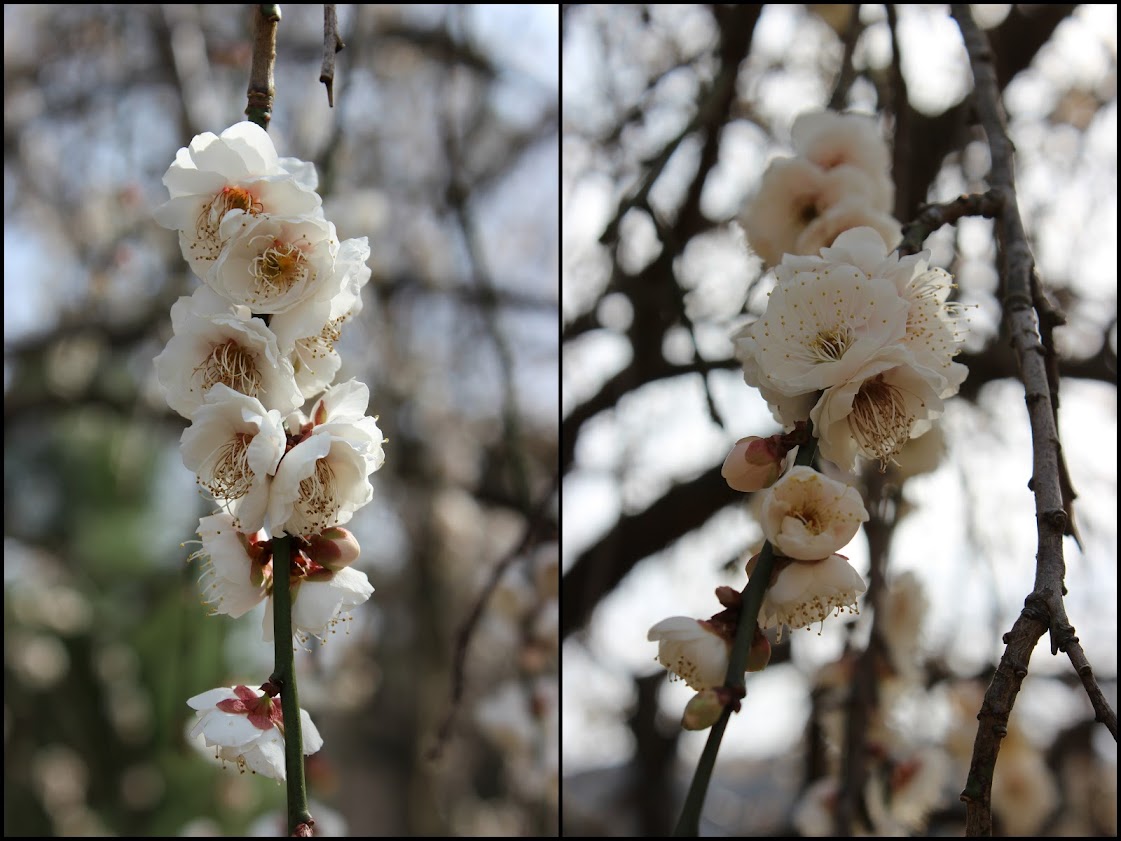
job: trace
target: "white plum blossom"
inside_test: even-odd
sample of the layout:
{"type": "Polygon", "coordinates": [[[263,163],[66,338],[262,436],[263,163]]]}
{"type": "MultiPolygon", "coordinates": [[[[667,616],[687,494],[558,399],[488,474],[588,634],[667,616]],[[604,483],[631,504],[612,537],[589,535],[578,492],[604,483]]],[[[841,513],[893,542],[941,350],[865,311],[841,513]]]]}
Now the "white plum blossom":
{"type": "Polygon", "coordinates": [[[196,473],[198,483],[209,491],[218,503],[235,514],[235,525],[243,532],[255,532],[263,527],[268,500],[269,482],[285,452],[286,438],[279,411],[266,409],[256,398],[236,392],[220,382],[209,390],[204,404],[194,412],[191,425],[184,432],[181,439],[181,451],[185,466],[196,473]]]}
{"type": "Polygon", "coordinates": [[[212,614],[225,614],[237,619],[266,599],[271,591],[272,573],[271,560],[263,548],[268,544],[262,533],[249,535],[239,532],[235,526],[233,516],[226,512],[201,518],[198,533],[202,540],[202,548],[191,555],[191,560],[200,559],[204,562],[199,584],[204,603],[210,605],[212,614]]]}
{"type": "MultiPolygon", "coordinates": [[[[221,235],[226,244],[206,277],[206,282],[228,301],[249,307],[254,313],[283,313],[303,303],[316,301],[321,306],[305,311],[305,335],[316,332],[329,317],[332,300],[341,292],[345,275],[335,273],[335,259],[340,247],[333,223],[314,217],[230,214],[222,222],[221,235]]],[[[301,325],[293,325],[292,329],[301,329],[301,325]]]]}
{"type": "Polygon", "coordinates": [[[928,370],[911,365],[908,352],[900,346],[885,351],[873,359],[849,381],[826,390],[810,414],[822,455],[846,471],[852,471],[857,454],[886,466],[911,438],[919,436],[929,429],[928,421],[942,414],[943,402],[937,389],[941,379],[928,370]]]}
{"type": "Polygon", "coordinates": [[[354,512],[372,499],[373,489],[367,477],[373,470],[368,464],[363,452],[345,439],[326,432],[314,432],[287,452],[278,469],[271,488],[268,515],[269,528],[275,534],[313,534],[332,526],[348,523],[354,512]]]}
{"type": "Polygon", "coordinates": [[[313,406],[310,418],[317,433],[328,433],[348,441],[361,452],[372,470],[378,470],[384,462],[383,438],[376,419],[365,414],[369,404],[369,387],[355,378],[327,389],[313,406]]]}
{"type": "MultiPolygon", "coordinates": [[[[208,747],[216,747],[218,759],[235,763],[242,772],[248,770],[276,780],[285,780],[284,724],[280,699],[242,685],[212,689],[190,698],[187,703],[197,711],[197,718],[190,732],[192,738],[202,735],[208,747]]],[[[310,755],[319,750],[324,742],[306,711],[300,710],[300,723],[304,755],[310,755]]]]}
{"type": "Polygon", "coordinates": [[[206,132],[195,137],[189,146],[179,150],[163,181],[170,194],[170,200],[154,211],[158,224],[179,231],[182,254],[197,276],[205,278],[214,260],[218,258],[226,238],[219,232],[222,221],[230,214],[322,217],[321,199],[314,191],[316,179],[313,165],[289,158],[279,159],[269,135],[259,125],[246,121],[230,127],[219,136],[206,132]]]}
{"type": "Polygon", "coordinates": [[[871,277],[882,278],[892,283],[907,306],[907,327],[902,343],[913,355],[915,364],[933,372],[941,379],[940,396],[946,398],[956,393],[967,372],[965,366],[952,361],[965,337],[961,329],[962,307],[947,300],[953,287],[952,277],[942,269],[929,267],[929,250],[902,257],[890,251],[881,232],[864,227],[844,232],[830,247],[821,249],[821,257],[800,257],[787,260],[793,269],[803,271],[839,263],[856,267],[871,277]]]}
{"type": "Polygon", "coordinates": [[[713,622],[681,616],[666,618],[653,626],[648,633],[648,640],[660,643],[657,658],[664,667],[684,680],[690,688],[699,691],[715,686],[723,686],[726,677],[731,646],[731,640],[721,633],[713,622]]]}
{"type": "Polygon", "coordinates": [[[766,591],[759,615],[759,627],[766,628],[787,626],[792,629],[803,628],[822,621],[833,613],[848,610],[855,612],[857,596],[866,590],[866,585],[844,556],[834,554],[822,560],[810,562],[792,561],[777,573],[766,591]]]}
{"type": "Polygon", "coordinates": [[[764,315],[737,336],[735,340],[743,356],[754,357],[770,389],[788,396],[797,396],[846,382],[881,349],[898,343],[905,333],[907,306],[890,282],[881,278],[867,277],[858,267],[830,264],[798,272],[786,280],[781,279],[771,294],[764,315]]]}
{"type": "Polygon", "coordinates": [[[875,209],[886,212],[890,211],[894,196],[894,186],[890,176],[890,153],[873,118],[856,114],[826,111],[813,113],[804,113],[794,120],[791,130],[792,145],[799,156],[830,172],[840,166],[851,166],[860,170],[868,179],[875,209]]]}
{"type": "Polygon", "coordinates": [[[902,228],[899,222],[887,213],[876,210],[862,200],[847,199],[832,206],[809,223],[796,240],[792,253],[799,255],[815,255],[823,248],[833,245],[840,235],[849,230],[861,227],[871,228],[895,248],[902,239],[902,228]]]}
{"type": "Polygon", "coordinates": [[[831,479],[807,466],[795,466],[767,491],[761,513],[761,526],[766,537],[783,556],[806,561],[827,558],[849,542],[869,516],[857,489],[831,479]]]}
{"type": "Polygon", "coordinates": [[[171,409],[190,419],[212,386],[221,383],[240,393],[259,399],[265,407],[287,413],[302,404],[303,398],[296,383],[291,363],[280,354],[275,337],[262,319],[250,317],[245,309],[227,305],[206,287],[200,287],[193,296],[180,298],[171,308],[174,336],[155,360],[158,381],[171,409]]]}
{"type": "MultiPolygon", "coordinates": [[[[353,608],[367,601],[374,590],[366,575],[360,571],[346,568],[334,572],[322,568],[294,576],[291,581],[292,603],[292,622],[294,636],[303,643],[312,636],[323,640],[323,635],[334,627],[353,608]]],[[[271,597],[267,603],[263,623],[263,639],[267,642],[274,641],[273,624],[273,601],[271,597]]]]}
{"type": "Polygon", "coordinates": [[[796,250],[799,239],[812,223],[837,205],[856,205],[866,208],[870,214],[887,212],[890,208],[877,199],[875,193],[881,188],[862,171],[852,166],[841,166],[829,171],[803,158],[780,158],[771,161],[756,190],[744,206],[740,220],[753,250],[769,265],[777,265],[786,253],[806,253],[796,250]]]}
{"type": "Polygon", "coordinates": [[[369,399],[368,387],[354,379],[328,389],[313,407],[310,419],[297,412],[288,418],[289,425],[302,427],[305,437],[286,454],[278,469],[270,491],[268,520],[273,533],[313,534],[326,528],[348,522],[355,511],[370,500],[373,492],[368,476],[381,467],[384,461],[383,439],[375,418],[364,415],[369,399]]]}

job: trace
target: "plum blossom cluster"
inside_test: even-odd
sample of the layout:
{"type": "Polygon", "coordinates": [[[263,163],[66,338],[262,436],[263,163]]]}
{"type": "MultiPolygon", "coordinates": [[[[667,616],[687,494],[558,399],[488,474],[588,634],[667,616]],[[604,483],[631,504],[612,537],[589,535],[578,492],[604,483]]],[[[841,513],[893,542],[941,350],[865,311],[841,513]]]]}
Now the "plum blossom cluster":
{"type": "Polygon", "coordinates": [[[943,401],[956,393],[968,370],[952,360],[964,338],[960,307],[947,301],[953,285],[951,276],[942,269],[929,267],[929,251],[906,257],[890,254],[880,234],[869,228],[857,228],[841,234],[832,247],[821,249],[820,256],[785,256],[775,271],[776,283],[762,317],[738,331],[733,340],[746,382],[759,390],[777,421],[790,430],[798,421],[811,420],[822,456],[847,472],[853,470],[858,457],[879,462],[882,467],[891,462],[909,440],[924,434],[943,411],[943,401]]]}
{"type": "MultiPolygon", "coordinates": [[[[374,591],[365,575],[351,568],[361,549],[344,525],[373,495],[369,477],[384,462],[383,439],[375,418],[367,416],[369,388],[354,380],[332,385],[342,362],[335,348],[342,325],[362,309],[361,290],[371,276],[367,238],[339,241],[334,224],[324,217],[313,164],[278,156],[269,134],[252,122],[240,122],[218,136],[205,132],[179,151],[163,179],[171,198],[154,212],[158,224],[178,231],[181,253],[201,283],[192,295],[180,298],[171,309],[173,336],[155,360],[157,379],[169,405],[190,422],[181,439],[181,457],[217,508],[199,524],[201,548],[190,557],[202,561],[201,592],[212,613],[238,618],[265,601],[264,639],[272,640],[273,538],[290,535],[290,583],[294,635],[302,642],[325,634],[374,591]],[[308,415],[300,411],[307,400],[315,400],[308,415]]],[[[241,769],[283,779],[283,726],[275,687],[266,682],[264,697],[243,686],[206,692],[187,702],[201,713],[195,730],[241,769]]],[[[304,712],[305,752],[312,753],[322,743],[304,712]]]]}
{"type": "Polygon", "coordinates": [[[892,248],[901,238],[901,225],[890,215],[894,198],[894,185],[890,175],[890,154],[872,117],[827,111],[799,115],[792,127],[792,142],[797,156],[772,160],[761,178],[759,186],[746,203],[739,218],[752,248],[770,267],[779,263],[785,254],[810,255],[833,243],[840,232],[863,225],[875,229],[892,248]]]}
{"type": "MultiPolygon", "coordinates": [[[[764,438],[752,435],[738,441],[723,464],[722,475],[734,490],[763,493],[759,519],[771,556],[747,668],[762,668],[770,655],[765,630],[811,627],[835,613],[854,611],[866,584],[840,551],[870,517],[857,490],[802,463],[788,468],[796,449],[808,445],[847,475],[861,459],[892,466],[906,443],[927,433],[965,377],[966,368],[953,360],[963,338],[960,308],[948,300],[953,280],[944,270],[929,267],[929,251],[904,258],[888,251],[899,235],[899,225],[884,214],[891,204],[893,188],[888,172],[889,154],[871,121],[853,115],[805,114],[794,123],[793,136],[799,157],[772,162],[743,219],[752,247],[774,267],[776,281],[763,315],[733,336],[746,383],[757,388],[786,432],[764,438]]],[[[712,725],[726,706],[738,707],[738,698],[727,695],[739,680],[728,680],[730,654],[739,630],[741,593],[725,587],[716,592],[725,610],[705,620],[676,616],[653,625],[647,639],[659,642],[658,661],[698,693],[686,708],[683,725],[693,730],[712,725]]],[[[747,563],[748,577],[756,577],[762,552],[747,563]]]]}

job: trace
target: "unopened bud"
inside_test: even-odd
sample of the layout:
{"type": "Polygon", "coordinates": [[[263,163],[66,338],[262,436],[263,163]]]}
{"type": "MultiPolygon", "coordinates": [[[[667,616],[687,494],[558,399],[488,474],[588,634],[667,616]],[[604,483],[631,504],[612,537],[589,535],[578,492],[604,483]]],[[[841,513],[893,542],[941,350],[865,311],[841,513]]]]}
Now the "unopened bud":
{"type": "Polygon", "coordinates": [[[770,486],[781,476],[786,464],[786,450],[779,445],[775,436],[764,438],[749,436],[738,441],[724,462],[721,472],[730,487],[737,491],[748,492],[758,491],[770,486]]]}
{"type": "Polygon", "coordinates": [[[734,588],[726,585],[722,585],[717,587],[715,592],[718,600],[725,608],[734,609],[738,609],[742,603],[742,594],[734,588]]]}
{"type": "Polygon", "coordinates": [[[757,626],[755,630],[753,640],[748,655],[745,668],[746,672],[755,672],[763,670],[768,664],[771,656],[771,645],[769,639],[757,626]]]}
{"type": "Polygon", "coordinates": [[[308,557],[317,564],[334,572],[347,567],[354,563],[360,555],[360,547],[355,537],[349,530],[339,527],[332,527],[307,538],[308,546],[305,551],[308,557]]]}
{"type": "Polygon", "coordinates": [[[725,705],[716,689],[710,688],[698,692],[686,705],[682,720],[682,727],[687,730],[702,730],[711,727],[719,718],[723,711],[725,705]]]}

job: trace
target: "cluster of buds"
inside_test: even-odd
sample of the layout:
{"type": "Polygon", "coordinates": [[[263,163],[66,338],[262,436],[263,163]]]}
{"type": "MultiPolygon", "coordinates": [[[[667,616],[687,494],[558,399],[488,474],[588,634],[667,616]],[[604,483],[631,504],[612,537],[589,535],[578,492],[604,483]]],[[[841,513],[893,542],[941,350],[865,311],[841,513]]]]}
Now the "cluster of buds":
{"type": "MultiPolygon", "coordinates": [[[[192,295],[178,299],[171,312],[174,335],[155,362],[158,380],[169,406],[191,422],[181,438],[181,457],[218,509],[199,523],[202,548],[190,557],[202,560],[201,593],[212,612],[238,617],[265,601],[264,640],[273,639],[273,540],[288,535],[293,634],[302,642],[324,634],[374,591],[365,575],[351,567],[361,551],[353,535],[342,526],[373,496],[369,477],[384,462],[383,439],[375,418],[366,416],[369,389],[357,380],[331,385],[342,363],[335,347],[342,324],[361,310],[361,290],[371,276],[367,238],[339,241],[334,225],[324,217],[314,165],[292,158],[279,158],[268,134],[254,123],[242,121],[217,136],[204,132],[179,151],[163,179],[171,198],[154,212],[159,224],[178,231],[182,254],[201,283],[192,295]],[[299,410],[310,399],[316,400],[308,416],[299,410]]],[[[284,779],[282,720],[276,686],[266,681],[259,694],[243,685],[204,692],[187,702],[200,713],[191,735],[202,735],[222,760],[270,777],[284,779]]],[[[323,742],[303,712],[304,752],[313,753],[323,742]]]]}

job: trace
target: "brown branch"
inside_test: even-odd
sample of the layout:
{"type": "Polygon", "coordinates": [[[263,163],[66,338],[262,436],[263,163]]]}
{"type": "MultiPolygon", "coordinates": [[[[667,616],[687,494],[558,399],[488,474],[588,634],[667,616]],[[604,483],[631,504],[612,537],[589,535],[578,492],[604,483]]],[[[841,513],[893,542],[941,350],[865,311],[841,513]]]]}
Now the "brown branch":
{"type": "Polygon", "coordinates": [[[990,191],[985,193],[962,195],[950,202],[924,205],[914,220],[903,227],[903,239],[897,250],[901,256],[913,255],[922,250],[925,239],[946,224],[953,224],[963,217],[980,216],[987,218],[995,218],[1000,211],[999,196],[990,191]]]}
{"type": "Polygon", "coordinates": [[[259,125],[267,131],[271,120],[273,100],[275,95],[274,68],[276,56],[276,39],[277,27],[282,15],[278,4],[256,4],[254,16],[254,36],[249,84],[247,92],[248,102],[245,113],[249,120],[259,125]]]}
{"type": "Polygon", "coordinates": [[[338,32],[338,26],[336,4],[324,4],[324,54],[319,81],[325,85],[329,103],[329,107],[333,107],[333,90],[336,53],[344,49],[345,45],[338,32]]]}
{"type": "Polygon", "coordinates": [[[438,730],[435,743],[426,756],[431,761],[438,760],[450,736],[453,723],[464,693],[467,655],[471,639],[488,601],[507,569],[532,546],[535,538],[540,533],[555,530],[543,528],[549,507],[552,503],[558,484],[555,478],[550,487],[530,512],[521,539],[506,555],[497,562],[470,612],[457,633],[452,678],[452,691],[448,709],[438,730]]]}
{"type": "Polygon", "coordinates": [[[846,703],[844,746],[834,828],[840,837],[851,837],[855,817],[865,818],[864,793],[868,776],[868,742],[869,723],[878,710],[881,664],[890,661],[890,654],[884,634],[884,617],[882,607],[886,585],[886,572],[896,512],[901,498],[899,486],[890,486],[877,471],[871,470],[866,473],[866,480],[869,520],[863,525],[869,546],[870,563],[868,588],[864,598],[865,610],[871,610],[872,620],[868,644],[856,659],[849,696],[846,703]]]}
{"type": "MultiPolygon", "coordinates": [[[[1007,646],[978,716],[980,722],[967,784],[960,797],[966,804],[966,834],[987,835],[992,833],[991,788],[1000,742],[1035,645],[1044,631],[1050,631],[1053,653],[1060,649],[1068,653],[1085,682],[1093,683],[1093,675],[1066,616],[1063,602],[1065,569],[1062,541],[1067,522],[1061,489],[1059,448],[1045,360],[1046,351],[1041,342],[1032,292],[1035,266],[1017,206],[1014,175],[1013,146],[1007,133],[993,53],[986,37],[974,21],[968,4],[952,4],[951,12],[962,32],[975,79],[974,99],[978,117],[985,131],[991,154],[991,191],[1002,204],[996,226],[1004,291],[1002,307],[1021,369],[1032,436],[1033,460],[1032,489],[1036,500],[1038,548],[1033,592],[1026,598],[1024,611],[1004,639],[1007,646]]],[[[1107,705],[1099,712],[1116,738],[1115,714],[1107,705]]]]}
{"type": "Polygon", "coordinates": [[[667,547],[678,538],[701,526],[720,510],[731,505],[742,505],[746,496],[729,488],[716,466],[691,481],[675,486],[643,512],[622,516],[605,536],[579,556],[561,580],[561,639],[585,625],[598,601],[616,586],[637,562],[667,547]]]}

